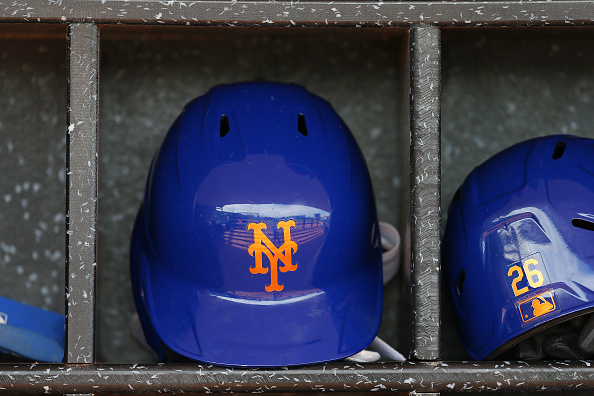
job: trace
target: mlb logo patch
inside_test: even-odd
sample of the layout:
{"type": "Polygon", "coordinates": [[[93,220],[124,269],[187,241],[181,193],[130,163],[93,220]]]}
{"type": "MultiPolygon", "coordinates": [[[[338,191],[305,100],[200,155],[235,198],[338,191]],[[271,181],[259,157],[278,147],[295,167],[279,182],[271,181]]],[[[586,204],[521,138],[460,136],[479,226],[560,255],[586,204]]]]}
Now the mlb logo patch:
{"type": "Polygon", "coordinates": [[[543,293],[521,303],[520,302],[519,308],[522,318],[523,322],[527,322],[531,320],[544,315],[557,309],[552,290],[547,292],[543,293]]]}
{"type": "Polygon", "coordinates": [[[8,320],[8,315],[5,313],[0,312],[0,325],[6,325],[8,320]]]}

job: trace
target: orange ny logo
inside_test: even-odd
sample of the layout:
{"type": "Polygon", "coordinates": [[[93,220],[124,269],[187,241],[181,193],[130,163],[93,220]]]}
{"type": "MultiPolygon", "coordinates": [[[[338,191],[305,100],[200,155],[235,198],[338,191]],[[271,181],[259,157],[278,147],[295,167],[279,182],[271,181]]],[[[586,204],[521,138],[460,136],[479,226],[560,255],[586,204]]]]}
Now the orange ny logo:
{"type": "Polygon", "coordinates": [[[283,228],[284,234],[284,242],[278,249],[269,239],[262,230],[267,228],[266,223],[250,223],[247,228],[254,231],[254,243],[249,246],[248,251],[251,256],[255,258],[255,267],[250,267],[251,274],[267,274],[270,269],[271,280],[270,285],[265,286],[266,292],[282,291],[284,286],[278,284],[278,271],[284,272],[297,270],[298,264],[292,264],[292,252],[297,252],[297,244],[291,240],[290,231],[290,227],[295,227],[295,223],[292,219],[288,221],[279,221],[277,225],[277,229],[283,228]],[[270,264],[269,269],[262,266],[262,255],[263,253],[268,257],[270,264]],[[283,265],[279,269],[278,262],[279,258],[283,265]]]}

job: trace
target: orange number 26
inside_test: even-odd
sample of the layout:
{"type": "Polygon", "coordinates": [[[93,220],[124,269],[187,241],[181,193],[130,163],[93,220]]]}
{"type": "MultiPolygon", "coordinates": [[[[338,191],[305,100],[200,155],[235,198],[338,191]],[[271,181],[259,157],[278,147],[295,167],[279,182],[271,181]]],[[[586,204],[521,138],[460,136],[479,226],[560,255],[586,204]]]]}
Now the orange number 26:
{"type": "Polygon", "coordinates": [[[536,259],[532,258],[525,261],[523,265],[523,270],[519,265],[515,265],[509,268],[508,273],[508,277],[513,277],[512,282],[512,288],[515,296],[521,295],[529,291],[529,287],[525,286],[521,288],[518,288],[518,283],[523,279],[525,274],[531,288],[536,288],[542,285],[544,281],[543,273],[535,267],[540,264],[536,259]]]}

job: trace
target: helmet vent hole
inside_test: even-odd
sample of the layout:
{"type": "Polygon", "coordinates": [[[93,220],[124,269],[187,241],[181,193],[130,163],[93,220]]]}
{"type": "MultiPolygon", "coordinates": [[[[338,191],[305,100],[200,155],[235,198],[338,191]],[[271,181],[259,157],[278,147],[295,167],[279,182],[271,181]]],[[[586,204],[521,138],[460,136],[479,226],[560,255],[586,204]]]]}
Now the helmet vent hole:
{"type": "Polygon", "coordinates": [[[308,133],[305,116],[301,114],[302,113],[298,114],[298,130],[302,135],[307,136],[308,136],[308,133]]]}
{"type": "Polygon", "coordinates": [[[564,153],[566,147],[566,143],[564,142],[558,142],[555,147],[554,151],[553,152],[552,159],[555,160],[561,158],[564,153]]]}
{"type": "Polygon", "coordinates": [[[572,225],[575,227],[580,228],[591,231],[594,231],[594,221],[587,220],[578,218],[574,218],[573,220],[572,218],[572,225]]]}
{"type": "Polygon", "coordinates": [[[229,120],[227,115],[222,115],[220,121],[220,137],[224,137],[229,131],[229,120]]]}
{"type": "Polygon", "coordinates": [[[458,295],[461,295],[462,293],[465,277],[465,271],[463,270],[459,273],[458,278],[458,280],[456,286],[456,290],[458,295]]]}

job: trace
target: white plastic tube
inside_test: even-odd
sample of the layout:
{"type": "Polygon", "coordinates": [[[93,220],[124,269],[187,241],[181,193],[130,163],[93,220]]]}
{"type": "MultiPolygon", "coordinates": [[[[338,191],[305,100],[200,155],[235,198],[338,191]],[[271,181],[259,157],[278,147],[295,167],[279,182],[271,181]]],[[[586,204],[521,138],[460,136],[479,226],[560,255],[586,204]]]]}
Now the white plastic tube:
{"type": "Polygon", "coordinates": [[[400,234],[394,226],[388,223],[379,221],[382,248],[383,252],[382,256],[383,266],[383,283],[384,285],[392,279],[398,271],[400,266],[401,246],[401,241],[400,234]]]}

